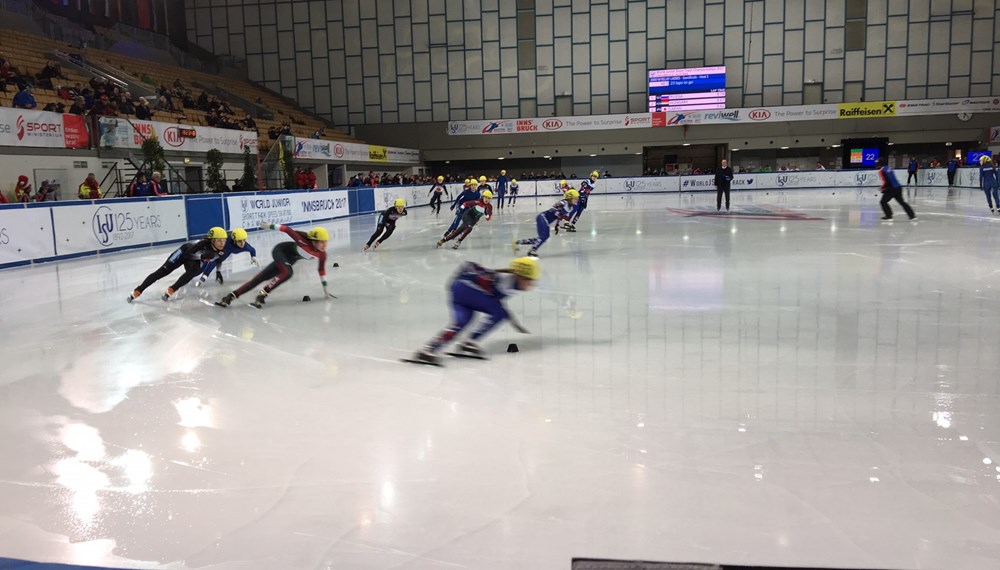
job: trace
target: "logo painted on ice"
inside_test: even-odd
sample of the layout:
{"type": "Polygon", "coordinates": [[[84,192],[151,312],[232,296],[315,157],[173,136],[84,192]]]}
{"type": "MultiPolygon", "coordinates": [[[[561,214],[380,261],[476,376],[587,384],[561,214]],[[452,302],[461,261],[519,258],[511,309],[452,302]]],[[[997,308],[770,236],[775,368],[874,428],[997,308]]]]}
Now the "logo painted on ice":
{"type": "Polygon", "coordinates": [[[557,130],[563,127],[563,123],[560,119],[548,119],[543,122],[542,125],[546,130],[557,130]]]}

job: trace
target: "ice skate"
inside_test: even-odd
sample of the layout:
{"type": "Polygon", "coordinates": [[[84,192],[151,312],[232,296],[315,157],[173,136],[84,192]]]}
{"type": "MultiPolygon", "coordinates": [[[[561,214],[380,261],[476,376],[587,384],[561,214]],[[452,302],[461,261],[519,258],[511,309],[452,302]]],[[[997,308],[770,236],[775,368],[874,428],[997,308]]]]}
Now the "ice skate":
{"type": "Polygon", "coordinates": [[[439,239],[436,246],[438,248],[440,248],[444,245],[445,241],[444,239],[439,239]]]}
{"type": "Polygon", "coordinates": [[[265,291],[261,291],[258,295],[255,300],[251,305],[256,308],[261,309],[265,303],[267,295],[268,295],[265,291]]]}
{"type": "Polygon", "coordinates": [[[367,244],[366,244],[363,249],[364,252],[367,252],[370,248],[371,247],[367,244]]]}
{"type": "Polygon", "coordinates": [[[571,233],[575,233],[577,230],[574,224],[570,223],[568,223],[563,226],[564,230],[571,233]]]}
{"type": "Polygon", "coordinates": [[[161,299],[164,301],[168,301],[175,294],[175,290],[172,288],[168,288],[162,296],[161,299]]]}
{"type": "Polygon", "coordinates": [[[440,357],[425,349],[421,349],[416,352],[408,359],[404,359],[402,361],[417,364],[422,364],[434,366],[441,366],[440,357]]]}
{"type": "Polygon", "coordinates": [[[127,301],[129,303],[131,303],[141,295],[141,293],[137,290],[135,290],[128,296],[127,301]]]}
{"type": "Polygon", "coordinates": [[[231,292],[225,296],[219,301],[215,303],[217,306],[224,307],[228,308],[232,302],[236,299],[236,294],[233,292],[231,292]]]}
{"type": "Polygon", "coordinates": [[[512,249],[514,254],[520,253],[519,252],[520,248],[519,247],[518,241],[516,239],[512,241],[512,249]]]}
{"type": "Polygon", "coordinates": [[[538,253],[536,248],[532,248],[530,249],[527,255],[530,256],[534,257],[538,257],[538,253]]]}
{"type": "Polygon", "coordinates": [[[374,242],[372,250],[373,249],[377,249],[381,244],[381,242],[380,241],[375,241],[377,242],[374,242]]]}
{"type": "Polygon", "coordinates": [[[453,251],[459,249],[463,241],[459,240],[452,246],[453,251]]]}
{"type": "Polygon", "coordinates": [[[449,356],[482,360],[486,360],[485,352],[483,350],[480,345],[472,341],[466,341],[459,344],[457,348],[452,352],[447,353],[449,356]]]}
{"type": "Polygon", "coordinates": [[[890,216],[884,216],[880,219],[884,222],[890,222],[894,219],[890,216]]]}

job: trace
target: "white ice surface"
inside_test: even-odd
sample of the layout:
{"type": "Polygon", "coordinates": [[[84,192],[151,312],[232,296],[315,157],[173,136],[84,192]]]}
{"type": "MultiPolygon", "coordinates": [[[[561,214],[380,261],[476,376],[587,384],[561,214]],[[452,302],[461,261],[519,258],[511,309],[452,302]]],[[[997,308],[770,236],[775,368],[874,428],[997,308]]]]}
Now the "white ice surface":
{"type": "MultiPolygon", "coordinates": [[[[458,252],[433,249],[446,219],[416,208],[379,252],[361,254],[375,217],[332,222],[330,283],[339,300],[321,301],[314,261],[304,261],[261,311],[239,302],[227,311],[210,305],[229,288],[184,289],[173,302],[158,300],[169,280],[158,282],[134,305],[125,304],[126,294],[170,253],[168,247],[0,272],[0,556],[82,564],[195,569],[568,569],[572,556],[758,564],[962,570],[1000,567],[1000,217],[991,218],[977,190],[919,190],[913,201],[921,221],[884,224],[872,190],[736,193],[733,206],[782,208],[824,219],[815,221],[688,217],[666,209],[714,208],[714,194],[593,198],[577,234],[555,236],[543,250],[541,287],[508,302],[532,335],[501,327],[485,342],[491,362],[448,360],[441,370],[399,363],[448,322],[445,281],[464,258],[499,267],[511,259],[510,238],[533,235],[536,204],[527,199],[477,229],[458,252]]],[[[226,270],[228,288],[253,275],[245,255],[226,270]]],[[[265,263],[279,233],[250,235],[265,263]]]]}

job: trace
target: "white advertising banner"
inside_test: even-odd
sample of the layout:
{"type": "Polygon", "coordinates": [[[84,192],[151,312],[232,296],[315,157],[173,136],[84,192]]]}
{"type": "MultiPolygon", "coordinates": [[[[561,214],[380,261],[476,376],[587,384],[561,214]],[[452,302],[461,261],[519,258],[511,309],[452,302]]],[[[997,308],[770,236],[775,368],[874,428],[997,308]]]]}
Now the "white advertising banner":
{"type": "Polygon", "coordinates": [[[349,215],[349,190],[334,190],[294,193],[282,193],[272,192],[249,195],[225,197],[231,227],[239,227],[250,228],[258,226],[260,222],[265,221],[277,224],[296,224],[345,216],[349,215]]]}
{"type": "Polygon", "coordinates": [[[541,118],[522,118],[448,122],[448,135],[484,135],[606,130],[634,128],[652,128],[691,125],[826,120],[845,118],[891,117],[946,114],[1000,112],[1000,97],[990,97],[891,101],[725,109],[675,112],[636,113],[632,114],[541,118]]]}
{"type": "Polygon", "coordinates": [[[89,140],[84,117],[80,116],[41,111],[6,108],[0,108],[0,146],[58,148],[89,148],[89,140]]]}
{"type": "Polygon", "coordinates": [[[146,201],[104,201],[97,203],[85,203],[53,207],[52,212],[55,225],[56,255],[63,255],[88,252],[112,248],[146,245],[168,241],[185,239],[187,235],[186,211],[183,198],[159,198],[146,201]]]}
{"type": "Polygon", "coordinates": [[[298,138],[294,142],[295,146],[294,155],[296,159],[329,161],[334,162],[349,162],[353,163],[364,162],[419,164],[420,160],[419,150],[354,143],[342,143],[316,139],[298,138]]]}
{"type": "Polygon", "coordinates": [[[652,126],[653,113],[636,113],[632,114],[539,118],[502,119],[479,121],[449,121],[449,135],[503,134],[538,133],[552,132],[648,128],[652,126]]]}
{"type": "Polygon", "coordinates": [[[152,137],[158,138],[165,150],[203,152],[215,149],[227,154],[242,154],[244,146],[250,146],[251,152],[257,152],[258,136],[255,132],[165,123],[132,119],[131,123],[123,118],[101,117],[99,122],[100,128],[99,146],[103,147],[139,149],[145,139],[152,137]]]}
{"type": "Polygon", "coordinates": [[[5,208],[0,210],[0,266],[7,264],[27,261],[40,258],[51,257],[55,255],[52,233],[52,227],[49,208],[5,208]]]}

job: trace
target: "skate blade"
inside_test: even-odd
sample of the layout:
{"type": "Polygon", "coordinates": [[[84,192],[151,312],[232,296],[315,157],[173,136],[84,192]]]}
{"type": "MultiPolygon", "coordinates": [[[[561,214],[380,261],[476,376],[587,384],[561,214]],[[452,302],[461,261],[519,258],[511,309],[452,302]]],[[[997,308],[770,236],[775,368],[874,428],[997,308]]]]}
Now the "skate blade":
{"type": "Polygon", "coordinates": [[[406,363],[416,364],[421,365],[439,367],[443,367],[442,363],[436,363],[413,359],[403,358],[399,361],[406,363]]]}
{"type": "Polygon", "coordinates": [[[453,352],[449,352],[445,354],[452,357],[468,359],[475,360],[480,360],[484,361],[489,360],[487,357],[462,353],[453,352]]]}

